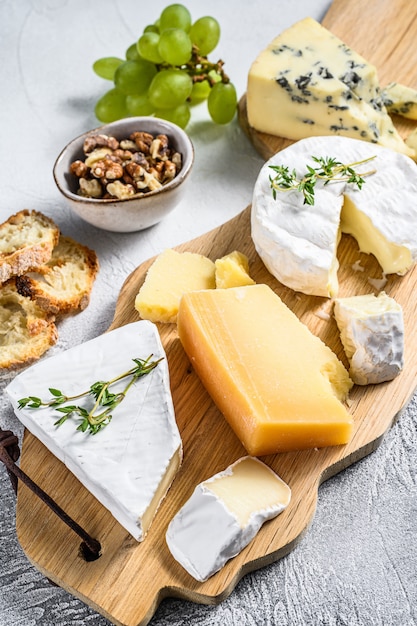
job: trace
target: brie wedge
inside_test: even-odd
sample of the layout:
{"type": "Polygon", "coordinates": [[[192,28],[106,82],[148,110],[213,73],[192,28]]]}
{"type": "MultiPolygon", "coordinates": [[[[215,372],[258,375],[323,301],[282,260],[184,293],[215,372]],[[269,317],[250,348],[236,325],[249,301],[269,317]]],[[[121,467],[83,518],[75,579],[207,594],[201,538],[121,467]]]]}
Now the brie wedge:
{"type": "Polygon", "coordinates": [[[385,274],[405,274],[417,260],[417,164],[409,157],[381,146],[346,137],[313,137],[298,141],[275,155],[262,167],[254,187],[251,217],[251,231],[256,250],[270,272],[283,284],[297,291],[316,296],[335,297],[338,292],[338,271],[337,248],[342,233],[348,233],[356,239],[361,251],[375,255],[385,274]],[[318,167],[312,157],[333,157],[344,164],[351,164],[373,157],[375,158],[354,168],[358,174],[373,173],[365,176],[362,190],[346,182],[329,182],[317,181],[313,206],[304,203],[304,195],[298,191],[278,191],[274,200],[269,179],[275,175],[270,166],[283,165],[296,172],[298,178],[302,178],[307,171],[307,166],[318,167]]]}
{"type": "Polygon", "coordinates": [[[340,333],[341,339],[345,352],[350,364],[349,374],[353,381],[360,385],[375,384],[392,380],[399,374],[403,367],[404,361],[404,329],[403,314],[401,306],[383,291],[377,297],[373,294],[348,297],[335,300],[334,314],[340,333]]]}
{"type": "Polygon", "coordinates": [[[275,517],[287,507],[290,501],[291,493],[289,486],[266,465],[254,457],[243,457],[223,471],[198,485],[189,499],[170,522],[166,535],[167,544],[173,556],[191,576],[202,583],[222,568],[228,560],[240,553],[256,535],[264,522],[275,517]]]}
{"type": "MultiPolygon", "coordinates": [[[[182,459],[182,443],[176,422],[170,389],[168,365],[156,326],[148,321],[140,321],[119,328],[40,362],[18,375],[6,389],[18,418],[83,484],[137,541],[143,540],[160,503],[171,485],[182,459]],[[62,415],[52,408],[46,407],[37,409],[19,408],[19,400],[31,395],[46,399],[50,398],[49,387],[57,389],[68,395],[75,395],[86,390],[96,381],[108,381],[132,368],[134,358],[145,359],[151,355],[153,360],[162,359],[155,369],[135,382],[127,393],[124,399],[114,410],[111,422],[95,435],[77,430],[77,421],[72,416],[60,426],[53,425],[62,415]]],[[[109,388],[113,393],[124,389],[128,380],[124,380],[109,388]]],[[[91,398],[76,400],[77,404],[91,407],[91,398]]]]}

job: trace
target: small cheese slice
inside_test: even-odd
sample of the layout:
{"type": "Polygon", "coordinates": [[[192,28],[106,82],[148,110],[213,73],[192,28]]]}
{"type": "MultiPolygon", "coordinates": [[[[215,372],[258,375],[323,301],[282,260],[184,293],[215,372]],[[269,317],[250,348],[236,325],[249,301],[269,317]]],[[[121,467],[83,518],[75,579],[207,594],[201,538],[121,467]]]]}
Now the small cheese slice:
{"type": "Polygon", "coordinates": [[[417,90],[411,88],[407,86],[394,82],[392,82],[383,89],[382,94],[384,104],[390,114],[396,114],[408,119],[417,120],[417,90]]]}
{"type": "Polygon", "coordinates": [[[347,137],[311,137],[297,142],[276,154],[262,167],[254,187],[251,218],[251,235],[257,251],[267,268],[280,282],[297,291],[316,296],[335,297],[338,293],[338,271],[337,248],[342,233],[350,234],[357,240],[360,250],[374,255],[385,273],[405,274],[417,260],[417,165],[412,159],[383,147],[347,137]],[[360,190],[346,182],[316,183],[314,205],[304,204],[303,194],[297,191],[278,191],[274,200],[269,179],[274,173],[270,166],[283,165],[296,172],[299,179],[305,175],[308,166],[317,167],[312,157],[332,157],[345,164],[351,164],[373,157],[370,161],[356,167],[358,174],[375,171],[364,178],[364,184],[360,190]]]}
{"type": "Polygon", "coordinates": [[[166,535],[167,544],[174,558],[197,580],[203,582],[220,570],[228,561],[240,553],[252,540],[266,521],[276,517],[288,506],[291,498],[291,491],[288,485],[266,465],[254,457],[243,457],[223,471],[198,485],[189,499],[170,522],[166,535]]]}
{"type": "Polygon", "coordinates": [[[335,299],[334,313],[346,355],[350,363],[349,374],[355,383],[361,385],[376,384],[389,381],[396,377],[404,367],[404,329],[403,314],[401,306],[383,291],[377,296],[370,294],[335,299]]]}
{"type": "Polygon", "coordinates": [[[194,290],[215,288],[215,264],[208,258],[199,254],[188,252],[178,252],[172,249],[168,249],[159,255],[149,269],[144,282],[135,299],[135,307],[142,319],[146,319],[153,322],[176,323],[179,300],[183,293],[194,290]]]}
{"type": "Polygon", "coordinates": [[[306,137],[324,135],[351,137],[383,145],[415,158],[415,152],[405,144],[395,127],[383,103],[376,68],[312,18],[308,17],[293,25],[278,36],[259,54],[249,70],[247,88],[247,113],[250,126],[259,131],[292,139],[301,139],[306,137]]]}
{"type": "Polygon", "coordinates": [[[256,282],[250,277],[249,270],[249,264],[248,257],[239,251],[234,251],[220,258],[215,261],[215,274],[216,288],[227,288],[252,284],[256,282]]]}
{"type": "MultiPolygon", "coordinates": [[[[143,540],[159,506],[174,478],[182,460],[182,443],[176,422],[170,389],[168,365],[156,326],[148,321],[139,321],[119,328],[40,362],[21,373],[6,388],[17,417],[80,481],[137,541],[143,540]],[[114,410],[111,422],[95,435],[77,431],[77,421],[72,417],[58,427],[54,425],[60,414],[48,406],[40,409],[19,408],[19,399],[31,396],[50,398],[49,387],[56,388],[69,395],[77,395],[98,380],[110,380],[134,366],[133,358],[145,359],[151,355],[156,359],[163,359],[152,371],[134,383],[121,403],[114,410]]],[[[109,391],[118,392],[125,388],[126,380],[113,387],[109,391]]],[[[76,403],[91,408],[91,398],[76,403]]]]}
{"type": "Polygon", "coordinates": [[[257,456],[292,450],[343,444],[348,443],[352,430],[352,419],[343,404],[352,383],[345,368],[332,351],[301,322],[268,286],[259,284],[222,290],[209,290],[185,294],[181,299],[178,317],[178,333],[185,351],[207,390],[249,454],[257,456]]]}

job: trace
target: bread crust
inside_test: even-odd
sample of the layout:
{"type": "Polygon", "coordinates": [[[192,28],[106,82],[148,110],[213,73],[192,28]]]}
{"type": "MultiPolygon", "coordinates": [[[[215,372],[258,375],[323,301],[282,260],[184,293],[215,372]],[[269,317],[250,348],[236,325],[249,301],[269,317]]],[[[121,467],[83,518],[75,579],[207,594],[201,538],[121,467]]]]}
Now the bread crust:
{"type": "Polygon", "coordinates": [[[59,228],[52,219],[37,211],[25,209],[11,216],[0,225],[0,283],[4,283],[12,277],[21,275],[46,263],[50,258],[54,248],[58,242],[60,233],[59,228]]]}
{"type": "Polygon", "coordinates": [[[53,345],[57,342],[58,334],[54,316],[40,308],[36,303],[18,293],[14,277],[0,286],[0,369],[16,369],[30,364],[37,360],[53,345]]]}
{"type": "Polygon", "coordinates": [[[16,286],[19,293],[35,301],[40,308],[55,315],[74,312],[85,309],[89,304],[92,287],[99,269],[98,257],[94,251],[68,237],[62,235],[52,253],[51,258],[34,272],[27,273],[16,278],[16,286]]]}

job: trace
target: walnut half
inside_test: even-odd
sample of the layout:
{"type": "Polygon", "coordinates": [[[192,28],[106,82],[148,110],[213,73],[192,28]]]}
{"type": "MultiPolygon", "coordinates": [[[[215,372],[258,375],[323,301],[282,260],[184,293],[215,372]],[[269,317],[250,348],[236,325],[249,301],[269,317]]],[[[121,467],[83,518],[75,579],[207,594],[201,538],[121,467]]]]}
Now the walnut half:
{"type": "Polygon", "coordinates": [[[143,194],[158,189],[175,178],[182,166],[182,156],[171,146],[168,136],[164,134],[153,135],[145,131],[137,130],[128,137],[119,140],[112,136],[101,134],[92,134],[86,137],[83,144],[84,160],[78,159],[70,164],[70,173],[79,179],[79,194],[85,197],[127,199],[136,194],[143,194]]]}

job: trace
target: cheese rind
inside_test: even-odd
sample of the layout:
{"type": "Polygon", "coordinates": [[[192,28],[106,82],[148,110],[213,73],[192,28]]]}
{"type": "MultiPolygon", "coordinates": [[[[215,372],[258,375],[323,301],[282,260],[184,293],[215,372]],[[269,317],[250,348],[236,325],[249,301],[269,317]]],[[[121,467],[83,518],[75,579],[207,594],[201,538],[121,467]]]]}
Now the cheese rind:
{"type": "MultiPolygon", "coordinates": [[[[80,481],[112,514],[125,529],[138,541],[143,540],[159,505],[171,484],[182,460],[182,443],[176,422],[170,389],[168,365],[155,325],[146,320],[126,325],[40,362],[18,375],[6,389],[17,417],[80,481]],[[111,422],[97,434],[93,435],[77,431],[77,421],[71,418],[58,427],[54,425],[59,416],[54,408],[46,407],[36,410],[18,407],[19,399],[35,395],[45,399],[50,397],[49,386],[72,396],[87,389],[95,380],[108,380],[132,368],[134,358],[146,358],[150,355],[163,359],[153,371],[135,382],[113,414],[111,422]]],[[[112,392],[120,391],[126,386],[126,380],[111,388],[112,392]]],[[[77,403],[91,407],[91,399],[77,403]]]]}
{"type": "Polygon", "coordinates": [[[172,249],[167,249],[157,257],[149,269],[144,282],[135,299],[135,307],[142,319],[146,319],[153,322],[176,323],[179,300],[183,293],[194,290],[215,288],[215,265],[211,260],[203,255],[189,252],[178,252],[172,249]]]}
{"type": "Polygon", "coordinates": [[[291,497],[291,491],[288,485],[265,464],[253,457],[243,457],[227,468],[197,486],[192,495],[170,522],[166,535],[167,544],[173,556],[193,577],[202,582],[220,570],[226,562],[241,552],[257,534],[264,523],[280,514],[289,504],[291,497]]]}
{"type": "Polygon", "coordinates": [[[341,335],[341,339],[345,352],[350,364],[349,374],[355,383],[361,385],[376,384],[389,381],[396,377],[404,367],[404,325],[402,309],[398,303],[383,291],[377,296],[370,294],[335,299],[334,315],[341,335]]]}
{"type": "Polygon", "coordinates": [[[352,430],[352,419],[343,404],[352,383],[343,365],[325,344],[308,330],[268,286],[260,284],[244,287],[188,293],[181,299],[178,317],[178,333],[186,353],[207,390],[249,454],[257,456],[290,450],[344,444],[349,440],[352,430]]]}
{"type": "Polygon", "coordinates": [[[395,128],[384,106],[377,75],[376,68],[312,18],[305,18],[287,29],[272,41],[258,56],[250,68],[247,87],[247,111],[249,124],[258,131],[293,139],[324,135],[353,137],[382,145],[414,157],[416,153],[406,145],[395,128]]]}
{"type": "Polygon", "coordinates": [[[337,268],[337,247],[342,231],[355,237],[362,252],[374,254],[385,273],[405,274],[417,260],[417,164],[408,157],[383,147],[347,137],[312,137],[295,143],[275,155],[262,167],[254,187],[251,217],[251,231],[256,250],[269,271],[282,283],[293,289],[307,294],[334,298],[338,293],[337,268]],[[332,157],[345,164],[355,163],[374,156],[371,161],[356,167],[358,174],[375,171],[364,178],[365,182],[360,190],[344,182],[323,183],[319,180],[316,185],[314,206],[304,204],[304,196],[297,191],[278,192],[275,200],[270,187],[271,165],[285,165],[300,178],[306,173],[307,166],[317,167],[312,157],[332,157]]]}

